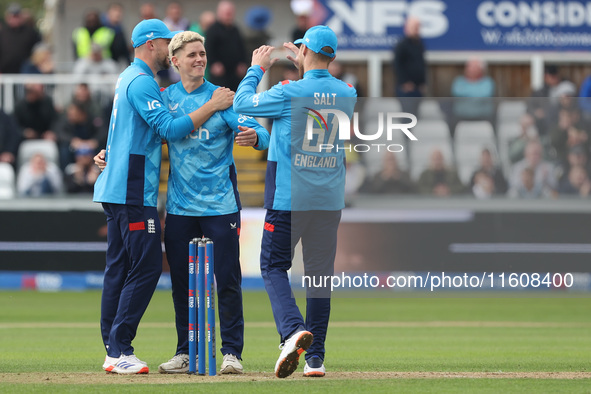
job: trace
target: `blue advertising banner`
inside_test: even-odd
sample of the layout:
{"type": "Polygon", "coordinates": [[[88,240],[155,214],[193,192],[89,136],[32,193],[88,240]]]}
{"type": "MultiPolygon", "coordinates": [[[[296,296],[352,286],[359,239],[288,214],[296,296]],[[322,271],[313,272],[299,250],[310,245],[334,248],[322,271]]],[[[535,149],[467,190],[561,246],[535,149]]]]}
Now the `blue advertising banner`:
{"type": "Polygon", "coordinates": [[[479,0],[416,0],[412,1],[396,0],[316,0],[314,22],[331,26],[339,38],[339,49],[352,50],[390,50],[402,35],[404,22],[409,15],[418,17],[421,21],[421,33],[427,49],[432,51],[455,50],[536,51],[588,51],[591,45],[591,1],[528,1],[506,0],[501,1],[479,0]]]}

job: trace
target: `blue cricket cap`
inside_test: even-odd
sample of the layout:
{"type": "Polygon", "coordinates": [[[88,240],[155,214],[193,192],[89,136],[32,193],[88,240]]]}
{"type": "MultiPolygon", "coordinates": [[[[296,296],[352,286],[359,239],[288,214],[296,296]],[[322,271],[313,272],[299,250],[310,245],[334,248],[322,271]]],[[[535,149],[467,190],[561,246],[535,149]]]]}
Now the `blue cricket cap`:
{"type": "Polygon", "coordinates": [[[316,53],[322,54],[331,58],[335,56],[337,48],[337,36],[329,27],[322,25],[317,25],[307,30],[303,38],[294,41],[294,44],[299,44],[301,43],[316,53]],[[332,54],[322,50],[323,47],[329,47],[333,50],[332,54]]]}
{"type": "Polygon", "coordinates": [[[175,35],[182,31],[177,31],[171,32],[165,24],[165,23],[158,19],[148,19],[140,22],[136,25],[132,32],[131,40],[134,48],[136,48],[144,44],[148,41],[160,38],[165,39],[172,39],[175,35]]]}

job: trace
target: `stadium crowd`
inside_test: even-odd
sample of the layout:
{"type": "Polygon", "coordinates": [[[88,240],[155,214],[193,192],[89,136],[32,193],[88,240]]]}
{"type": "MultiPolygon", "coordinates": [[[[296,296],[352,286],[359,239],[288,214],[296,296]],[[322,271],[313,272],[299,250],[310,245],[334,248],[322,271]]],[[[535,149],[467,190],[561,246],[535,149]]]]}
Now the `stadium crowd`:
{"type": "MultiPolygon", "coordinates": [[[[394,107],[418,114],[419,124],[423,121],[431,128],[443,130],[444,135],[426,131],[421,140],[421,127],[416,133],[424,149],[414,149],[418,142],[406,144],[403,152],[382,154],[368,161],[367,155],[353,151],[348,154],[347,192],[351,195],[359,193],[382,194],[419,194],[435,196],[470,195],[480,199],[502,196],[517,198],[556,198],[560,196],[588,197],[591,190],[589,129],[591,122],[591,75],[578,87],[552,65],[546,67],[543,88],[533,92],[529,101],[495,97],[495,82],[487,73],[486,63],[476,58],[468,59],[463,74],[454,78],[448,99],[425,98],[427,65],[424,59],[424,47],[418,34],[420,23],[410,17],[405,28],[405,37],[394,50],[393,67],[396,87],[390,102],[394,107]]],[[[53,101],[54,86],[28,82],[21,90],[15,89],[15,111],[7,113],[0,107],[0,177],[16,177],[15,189],[20,196],[38,196],[67,193],[91,193],[98,173],[91,159],[105,144],[111,108],[112,90],[86,82],[76,85],[67,105],[59,107],[53,101]]],[[[267,29],[273,16],[268,7],[252,6],[244,16],[244,29],[237,25],[234,3],[222,0],[215,10],[205,10],[199,15],[186,15],[180,3],[173,1],[167,5],[165,15],[157,15],[153,3],[144,3],[137,11],[138,19],[161,18],[171,30],[190,30],[205,35],[209,63],[206,78],[212,82],[235,90],[250,64],[251,49],[270,42],[272,35],[267,29]]],[[[131,43],[122,24],[124,9],[121,4],[113,3],[103,10],[88,11],[79,27],[72,32],[72,49],[75,60],[70,72],[83,75],[116,74],[123,70],[132,59],[131,43]]],[[[50,45],[43,40],[30,11],[13,2],[6,8],[0,30],[0,74],[51,74],[57,71],[50,45]]],[[[301,38],[308,27],[310,9],[294,6],[294,24],[291,39],[301,38]]],[[[361,97],[360,77],[349,71],[346,65],[334,62],[330,72],[357,87],[361,97]]],[[[172,69],[158,74],[160,85],[165,86],[178,81],[178,75],[172,69]]],[[[284,78],[293,79],[293,70],[285,66],[284,78]]]]}

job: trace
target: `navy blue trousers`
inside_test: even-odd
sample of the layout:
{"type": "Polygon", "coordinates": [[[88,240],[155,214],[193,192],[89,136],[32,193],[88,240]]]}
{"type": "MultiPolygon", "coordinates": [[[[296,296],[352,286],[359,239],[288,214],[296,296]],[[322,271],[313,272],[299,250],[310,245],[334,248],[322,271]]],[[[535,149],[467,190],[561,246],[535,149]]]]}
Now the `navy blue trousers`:
{"type": "Polygon", "coordinates": [[[107,249],[101,305],[101,330],[104,344],[109,357],[118,357],[122,354],[127,355],[133,354],[134,350],[131,344],[136,334],[139,323],[150,301],[162,272],[161,228],[156,207],[148,207],[103,203],[103,208],[107,218],[107,249]]]}
{"type": "Polygon", "coordinates": [[[165,230],[165,245],[171,276],[173,290],[172,295],[176,315],[175,320],[178,339],[176,354],[188,354],[188,285],[189,281],[188,264],[188,245],[191,239],[204,236],[213,240],[214,244],[214,271],[217,288],[217,302],[220,325],[220,334],[222,342],[221,354],[233,354],[240,358],[243,349],[244,335],[244,325],[242,295],[241,287],[242,279],[239,257],[239,246],[240,212],[231,214],[217,216],[201,217],[183,216],[168,214],[166,219],[165,230]]]}
{"type": "Polygon", "coordinates": [[[312,211],[298,212],[267,210],[262,242],[260,266],[266,289],[269,296],[277,329],[283,341],[291,336],[294,332],[305,329],[313,333],[314,339],[306,354],[306,360],[315,355],[324,360],[325,350],[325,342],[330,314],[330,289],[326,288],[315,292],[311,289],[307,289],[306,318],[305,322],[293,296],[287,272],[291,268],[295,245],[301,240],[304,264],[304,275],[309,276],[332,276],[334,272],[334,264],[337,242],[337,231],[341,216],[341,211],[312,211]]]}

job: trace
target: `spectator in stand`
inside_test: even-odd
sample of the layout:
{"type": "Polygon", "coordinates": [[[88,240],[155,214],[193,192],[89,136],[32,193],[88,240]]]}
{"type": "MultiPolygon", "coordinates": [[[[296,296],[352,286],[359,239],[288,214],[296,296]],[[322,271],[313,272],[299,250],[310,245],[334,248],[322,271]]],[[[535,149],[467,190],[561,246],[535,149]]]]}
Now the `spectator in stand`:
{"type": "Polygon", "coordinates": [[[144,3],[140,6],[139,13],[140,17],[140,21],[142,20],[155,19],[159,19],[156,14],[155,7],[153,3],[144,3]]]}
{"type": "Polygon", "coordinates": [[[87,13],[84,18],[84,26],[75,29],[72,34],[72,38],[74,47],[74,55],[76,59],[89,57],[92,51],[92,43],[99,45],[102,50],[102,57],[105,59],[110,59],[112,55],[115,32],[110,28],[102,25],[99,12],[95,10],[92,10],[87,13]]]}
{"type": "Polygon", "coordinates": [[[479,170],[474,173],[471,182],[472,182],[471,189],[473,195],[478,199],[488,199],[492,197],[496,194],[499,194],[496,189],[494,180],[488,173],[484,171],[479,170]]]}
{"type": "MultiPolygon", "coordinates": [[[[183,10],[181,4],[173,0],[166,8],[166,15],[163,21],[171,31],[182,31],[189,30],[191,23],[187,18],[183,16],[183,10]]],[[[162,86],[167,86],[173,83],[180,81],[180,76],[174,70],[172,66],[169,69],[158,72],[158,76],[160,77],[162,86]]]]}
{"type": "Polygon", "coordinates": [[[584,79],[581,85],[579,92],[579,97],[578,102],[580,107],[582,111],[583,117],[588,123],[591,123],[591,74],[584,79]]]}
{"type": "Polygon", "coordinates": [[[0,73],[4,74],[19,73],[23,64],[31,55],[34,45],[42,39],[39,32],[33,27],[28,24],[22,9],[20,5],[16,3],[11,3],[6,10],[4,22],[0,25],[0,73]]]}
{"type": "Polygon", "coordinates": [[[111,3],[108,7],[106,13],[102,15],[101,19],[103,26],[112,29],[114,33],[113,41],[111,47],[111,58],[116,62],[126,66],[131,62],[129,42],[125,34],[125,30],[122,24],[124,9],[121,3],[111,3]]]}
{"type": "Polygon", "coordinates": [[[89,146],[81,145],[75,152],[75,162],[68,165],[65,170],[64,180],[66,187],[67,193],[73,194],[82,193],[92,193],[94,189],[94,185],[100,172],[99,168],[94,165],[93,157],[94,157],[96,150],[89,146]]]}
{"type": "Polygon", "coordinates": [[[74,152],[82,148],[87,149],[87,148],[94,149],[98,153],[98,147],[105,144],[106,136],[100,134],[100,131],[94,125],[91,119],[83,106],[75,103],[71,103],[66,110],[66,116],[59,125],[61,166],[64,168],[74,160],[74,152]]]}
{"type": "Polygon", "coordinates": [[[361,192],[376,194],[400,194],[413,193],[415,188],[407,172],[400,169],[395,153],[391,152],[386,152],[383,156],[383,160],[382,167],[379,172],[368,179],[361,188],[361,192]]]}
{"type": "Polygon", "coordinates": [[[559,185],[564,183],[567,180],[570,169],[573,167],[579,166],[585,168],[587,174],[591,174],[591,168],[590,164],[588,160],[588,154],[584,148],[580,145],[577,145],[570,148],[567,156],[566,161],[560,163],[558,168],[556,172],[559,185]]]}
{"type": "Polygon", "coordinates": [[[55,123],[58,119],[58,114],[54,106],[52,98],[45,93],[44,86],[38,83],[30,83],[25,85],[25,98],[16,103],[14,112],[18,123],[22,130],[22,135],[23,139],[45,139],[57,141],[57,134],[53,131],[55,123]]]}
{"type": "MultiPolygon", "coordinates": [[[[80,75],[116,75],[119,71],[119,66],[112,58],[103,58],[103,50],[98,44],[94,43],[91,46],[91,53],[88,57],[80,58],[74,63],[73,74],[80,75]]],[[[99,98],[108,99],[112,98],[113,88],[113,84],[107,83],[94,82],[90,78],[92,91],[99,95],[99,98]]]]}
{"type": "Polygon", "coordinates": [[[39,197],[57,194],[61,192],[63,183],[62,180],[62,174],[57,165],[52,162],[48,162],[42,154],[38,153],[31,157],[30,161],[22,166],[18,173],[17,180],[17,191],[19,195],[29,197],[39,197]]]}
{"type": "Polygon", "coordinates": [[[530,199],[536,199],[550,196],[550,191],[542,185],[535,182],[535,170],[529,166],[521,169],[516,174],[518,177],[512,185],[508,193],[509,197],[513,198],[530,199]]]}
{"type": "Polygon", "coordinates": [[[359,81],[355,74],[348,72],[346,72],[342,64],[337,60],[333,60],[329,65],[328,70],[331,75],[338,79],[342,80],[342,81],[351,85],[356,89],[359,98],[363,96],[363,94],[359,84],[359,81]]]}
{"type": "Polygon", "coordinates": [[[291,38],[292,36],[291,42],[294,42],[299,39],[303,38],[305,33],[309,28],[313,26],[310,20],[310,15],[313,11],[314,3],[312,0],[291,0],[290,5],[292,11],[296,18],[296,25],[292,31],[291,38]]]}
{"type": "Polygon", "coordinates": [[[105,118],[104,115],[105,110],[93,96],[87,83],[81,83],[75,87],[72,98],[72,102],[82,107],[87,114],[93,125],[102,132],[106,134],[106,129],[109,118],[105,118]]]}
{"type": "Polygon", "coordinates": [[[540,137],[544,137],[548,135],[552,126],[558,122],[558,113],[557,109],[559,98],[562,94],[569,93],[565,90],[572,88],[576,92],[573,82],[565,80],[560,76],[558,68],[553,65],[547,65],[544,71],[544,84],[542,88],[533,92],[527,106],[527,112],[525,117],[530,119],[526,121],[536,126],[540,137]]]}
{"type": "Polygon", "coordinates": [[[93,43],[91,45],[91,51],[89,56],[80,58],[75,62],[73,69],[73,74],[84,75],[106,75],[117,74],[119,71],[117,64],[112,58],[103,58],[103,49],[99,44],[93,43]]]}
{"type": "Polygon", "coordinates": [[[591,190],[591,182],[589,178],[587,170],[581,166],[572,166],[564,180],[559,183],[558,188],[558,195],[565,195],[585,197],[589,197],[591,190]]]}
{"type": "Polygon", "coordinates": [[[552,164],[543,160],[542,155],[543,149],[539,141],[530,141],[525,148],[524,159],[516,163],[513,167],[510,179],[510,195],[515,196],[522,196],[523,193],[528,196],[532,195],[549,196],[556,188],[556,180],[554,176],[554,169],[552,164]],[[525,169],[531,170],[533,173],[532,181],[534,185],[530,187],[530,175],[525,169]]]}
{"type": "Polygon", "coordinates": [[[20,132],[17,124],[13,116],[6,114],[0,107],[0,162],[8,163],[15,166],[16,162],[16,157],[20,141],[20,132]]]}
{"type": "MultiPolygon", "coordinates": [[[[254,6],[249,8],[245,15],[245,22],[247,29],[244,34],[245,48],[247,55],[251,57],[254,50],[259,48],[260,46],[269,44],[271,38],[272,38],[268,31],[266,30],[272,19],[272,14],[268,7],[262,6],[254,6]]],[[[250,63],[250,58],[248,60],[250,63]]]]}
{"type": "Polygon", "coordinates": [[[23,74],[52,74],[55,69],[55,64],[53,60],[51,48],[48,44],[39,41],[33,48],[30,58],[23,63],[20,72],[23,74]]]}
{"type": "Polygon", "coordinates": [[[550,138],[551,144],[554,149],[557,161],[563,163],[567,160],[567,156],[570,148],[581,145],[586,152],[589,146],[588,135],[584,125],[581,121],[580,109],[570,109],[564,108],[559,111],[558,125],[553,128],[550,133],[550,138]]]}
{"type": "Polygon", "coordinates": [[[203,36],[205,36],[206,31],[215,23],[216,19],[215,13],[211,11],[203,11],[200,16],[198,23],[193,22],[189,28],[190,31],[196,32],[203,36]]]}
{"type": "Polygon", "coordinates": [[[423,171],[417,183],[418,191],[422,194],[426,194],[438,197],[446,197],[464,193],[464,187],[459,178],[458,173],[454,169],[446,168],[444,154],[438,149],[434,149],[431,154],[429,168],[423,171]]]}
{"type": "Polygon", "coordinates": [[[495,92],[495,82],[486,73],[486,65],[481,59],[473,58],[466,62],[463,75],[456,77],[452,83],[451,96],[456,98],[453,103],[453,111],[452,128],[450,125],[450,130],[453,136],[455,125],[459,120],[487,120],[494,124],[495,112],[495,106],[492,98],[495,92]]]}
{"type": "Polygon", "coordinates": [[[237,87],[247,70],[246,59],[247,58],[241,33],[235,24],[235,6],[231,1],[223,0],[218,5],[216,14],[217,20],[207,31],[205,45],[210,65],[209,70],[212,83],[236,91],[237,87]]]}
{"type": "Polygon", "coordinates": [[[394,49],[394,68],[396,83],[395,95],[401,98],[401,104],[404,112],[409,112],[416,115],[420,97],[424,96],[426,81],[426,72],[425,49],[423,42],[420,36],[420,22],[418,18],[412,16],[407,18],[404,27],[404,37],[397,44],[394,49]]]}
{"type": "Polygon", "coordinates": [[[493,195],[504,194],[507,192],[508,186],[507,182],[500,168],[494,165],[493,159],[490,150],[485,148],[481,151],[480,165],[474,172],[471,178],[470,185],[475,196],[480,198],[488,194],[493,195]]]}
{"type": "Polygon", "coordinates": [[[171,31],[184,31],[189,29],[190,22],[187,18],[183,16],[183,10],[181,4],[175,1],[169,3],[166,9],[166,15],[163,21],[171,31]]]}

